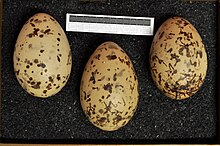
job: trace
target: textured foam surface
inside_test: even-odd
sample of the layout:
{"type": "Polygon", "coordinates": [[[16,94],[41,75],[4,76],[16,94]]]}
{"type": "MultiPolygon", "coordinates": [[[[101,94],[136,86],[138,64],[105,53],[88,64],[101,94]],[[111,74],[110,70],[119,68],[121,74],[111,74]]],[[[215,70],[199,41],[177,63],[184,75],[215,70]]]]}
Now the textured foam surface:
{"type": "Polygon", "coordinates": [[[78,0],[71,0],[67,1],[53,0],[42,1],[38,0],[4,0],[3,17],[2,70],[2,85],[1,136],[4,141],[25,142],[31,140],[28,142],[79,143],[166,143],[216,143],[217,120],[216,109],[216,57],[217,43],[216,38],[217,34],[216,13],[217,7],[215,2],[193,2],[193,3],[174,0],[138,0],[134,1],[130,0],[109,0],[105,2],[80,3],[78,0]],[[157,89],[152,80],[149,68],[149,52],[153,36],[139,36],[117,35],[88,33],[66,32],[68,38],[71,46],[73,61],[73,66],[70,78],[66,86],[57,94],[47,99],[42,99],[34,97],[25,92],[18,83],[14,74],[13,65],[13,52],[16,40],[19,32],[27,19],[39,12],[45,12],[53,16],[61,25],[65,30],[65,13],[105,14],[112,15],[147,16],[155,17],[155,32],[164,21],[173,16],[181,16],[189,21],[196,27],[204,42],[208,56],[208,70],[205,82],[197,94],[188,100],[178,101],[172,100],[165,96],[157,89]],[[139,101],[137,110],[134,116],[126,126],[114,132],[105,132],[98,129],[91,124],[85,116],[80,106],[79,93],[80,82],[84,67],[91,54],[99,45],[106,41],[114,41],[124,49],[131,59],[136,70],[139,82],[139,101]]]}

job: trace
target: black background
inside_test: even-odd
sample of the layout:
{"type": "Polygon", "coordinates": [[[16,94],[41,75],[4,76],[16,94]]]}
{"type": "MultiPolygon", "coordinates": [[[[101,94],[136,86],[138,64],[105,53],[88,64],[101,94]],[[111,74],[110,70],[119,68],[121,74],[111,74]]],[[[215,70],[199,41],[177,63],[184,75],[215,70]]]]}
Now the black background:
{"type": "Polygon", "coordinates": [[[107,0],[104,2],[98,2],[84,3],[77,0],[62,1],[58,0],[4,0],[3,5],[3,27],[2,50],[2,89],[1,130],[1,138],[3,142],[27,142],[50,143],[216,143],[217,139],[217,125],[216,78],[217,24],[217,6],[215,2],[188,2],[179,0],[107,0]],[[164,21],[173,16],[180,16],[188,20],[196,27],[202,38],[205,45],[208,57],[208,70],[205,82],[199,91],[192,98],[181,101],[172,100],[162,94],[155,86],[152,80],[149,69],[149,50],[154,36],[141,36],[119,35],[87,33],[66,32],[72,51],[73,63],[71,75],[66,86],[57,94],[47,99],[42,99],[34,97],[25,92],[19,84],[16,79],[13,68],[13,51],[17,37],[23,25],[30,17],[39,12],[44,12],[49,14],[57,20],[65,31],[65,19],[66,13],[100,14],[151,17],[155,17],[155,32],[164,21]],[[85,116],[81,108],[79,98],[79,87],[82,74],[86,63],[92,53],[99,45],[106,41],[114,41],[124,49],[131,59],[136,70],[139,82],[139,101],[137,110],[134,116],[126,126],[114,132],[105,132],[100,130],[92,125],[85,116]]]}

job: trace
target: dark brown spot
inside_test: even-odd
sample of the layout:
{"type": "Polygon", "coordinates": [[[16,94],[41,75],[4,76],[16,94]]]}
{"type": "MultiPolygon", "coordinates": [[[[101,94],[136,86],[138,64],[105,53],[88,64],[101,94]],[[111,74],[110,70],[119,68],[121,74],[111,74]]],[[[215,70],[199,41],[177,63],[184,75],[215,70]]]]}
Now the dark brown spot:
{"type": "Polygon", "coordinates": [[[43,53],[44,51],[45,50],[40,50],[40,53],[43,53]]]}
{"type": "Polygon", "coordinates": [[[106,86],[105,84],[103,88],[105,88],[103,89],[110,92],[108,93],[112,93],[112,88],[113,84],[108,83],[106,86]]]}
{"type": "Polygon", "coordinates": [[[125,62],[128,67],[130,67],[130,61],[127,61],[125,62]]]}
{"type": "Polygon", "coordinates": [[[115,85],[115,88],[120,88],[118,87],[124,88],[124,86],[122,85],[115,85]]]}
{"type": "Polygon", "coordinates": [[[37,64],[38,68],[39,67],[45,68],[47,66],[43,63],[37,64]]]}
{"type": "Polygon", "coordinates": [[[159,39],[161,39],[163,37],[164,33],[164,31],[160,34],[159,39]]]}
{"type": "Polygon", "coordinates": [[[34,35],[35,36],[36,35],[37,37],[39,29],[38,28],[34,28],[33,36],[34,35]]]}
{"type": "Polygon", "coordinates": [[[60,38],[56,38],[58,39],[56,40],[60,42],[60,38]]]}
{"type": "Polygon", "coordinates": [[[53,83],[53,79],[50,75],[49,80],[52,84],[53,83]]]}
{"type": "Polygon", "coordinates": [[[42,21],[38,19],[35,19],[34,22],[37,23],[42,23],[42,21]]]}
{"type": "Polygon", "coordinates": [[[102,55],[98,54],[94,56],[95,58],[96,59],[100,60],[100,56],[102,55]]]}
{"type": "Polygon", "coordinates": [[[38,63],[38,59],[34,59],[34,63],[38,63]]]}
{"type": "Polygon", "coordinates": [[[116,81],[117,80],[117,76],[116,72],[113,76],[113,81],[116,81]]]}
{"type": "Polygon", "coordinates": [[[33,34],[32,36],[32,33],[27,35],[29,38],[32,38],[33,34]]]}
{"type": "Polygon", "coordinates": [[[49,34],[51,30],[52,29],[46,29],[44,32],[44,34],[49,34]]]}
{"type": "Polygon", "coordinates": [[[95,70],[95,71],[91,73],[91,76],[89,81],[93,81],[92,82],[94,85],[96,81],[95,77],[97,73],[97,70],[95,70]]]}
{"type": "Polygon", "coordinates": [[[100,124],[102,124],[106,122],[107,120],[107,118],[103,117],[101,117],[101,118],[97,120],[100,124]]]}
{"type": "Polygon", "coordinates": [[[167,53],[171,53],[173,49],[171,47],[167,52],[167,53]]]}
{"type": "Polygon", "coordinates": [[[105,111],[102,109],[100,109],[99,112],[101,114],[105,111]]]}
{"type": "Polygon", "coordinates": [[[120,115],[118,115],[112,120],[114,121],[113,124],[115,125],[123,119],[120,115]]]}
{"type": "Polygon", "coordinates": [[[98,90],[99,91],[100,90],[99,87],[92,87],[92,90],[98,90]]]}
{"type": "Polygon", "coordinates": [[[22,84],[23,82],[23,80],[21,79],[19,79],[22,84]]]}
{"type": "Polygon", "coordinates": [[[46,94],[47,92],[47,90],[44,90],[43,93],[46,94]]]}
{"type": "Polygon", "coordinates": [[[124,59],[121,59],[119,56],[118,58],[121,63],[124,63],[124,59]]]}
{"type": "Polygon", "coordinates": [[[112,95],[108,94],[106,98],[107,99],[112,95]]]}
{"type": "Polygon", "coordinates": [[[33,27],[35,27],[35,24],[31,23],[29,24],[33,27]]]}
{"type": "Polygon", "coordinates": [[[61,77],[60,78],[60,74],[57,75],[57,80],[60,81],[61,77]]]}
{"type": "Polygon", "coordinates": [[[114,60],[118,57],[115,55],[110,55],[106,56],[108,60],[114,60]]]}
{"type": "Polygon", "coordinates": [[[44,35],[40,34],[42,35],[39,35],[40,38],[43,38],[44,35]]]}
{"type": "Polygon", "coordinates": [[[40,89],[40,86],[41,82],[37,82],[36,84],[31,86],[32,88],[36,89],[40,89]]]}
{"type": "Polygon", "coordinates": [[[51,20],[54,21],[56,21],[54,19],[50,17],[51,20]]]}
{"type": "Polygon", "coordinates": [[[46,87],[48,91],[49,90],[52,89],[52,86],[50,82],[46,87]]]}
{"type": "Polygon", "coordinates": [[[58,62],[60,62],[60,58],[57,54],[57,58],[58,62]]]}

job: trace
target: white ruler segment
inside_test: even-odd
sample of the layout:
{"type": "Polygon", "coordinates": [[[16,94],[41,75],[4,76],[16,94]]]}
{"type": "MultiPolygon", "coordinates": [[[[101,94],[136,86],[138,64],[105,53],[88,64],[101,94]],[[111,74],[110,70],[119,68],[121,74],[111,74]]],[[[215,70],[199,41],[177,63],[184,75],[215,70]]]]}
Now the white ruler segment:
{"type": "Polygon", "coordinates": [[[115,34],[136,35],[153,35],[154,25],[154,18],[148,17],[140,17],[120,16],[100,15],[77,14],[72,14],[68,13],[66,15],[66,31],[84,32],[97,33],[106,33],[115,34]]]}

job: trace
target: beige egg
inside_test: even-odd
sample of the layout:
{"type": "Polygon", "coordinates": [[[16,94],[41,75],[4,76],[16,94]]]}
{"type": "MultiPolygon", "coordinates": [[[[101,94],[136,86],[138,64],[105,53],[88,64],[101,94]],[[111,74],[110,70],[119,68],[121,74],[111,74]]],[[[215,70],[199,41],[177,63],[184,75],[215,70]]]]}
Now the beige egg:
{"type": "Polygon", "coordinates": [[[16,43],[13,57],[14,65],[14,71],[18,81],[23,88],[29,93],[34,96],[43,98],[48,97],[57,93],[63,88],[67,81],[70,75],[72,63],[71,61],[72,57],[70,48],[69,43],[65,34],[63,30],[57,21],[51,16],[47,14],[43,13],[38,13],[30,18],[25,24],[21,30],[17,39],[16,43]]]}
{"type": "Polygon", "coordinates": [[[188,98],[195,94],[200,88],[204,81],[206,75],[207,69],[207,56],[205,48],[201,38],[197,31],[190,22],[180,17],[173,17],[164,22],[160,27],[155,36],[152,45],[150,53],[150,61],[151,73],[154,81],[159,89],[167,96],[173,99],[179,100],[188,98]]]}
{"type": "Polygon", "coordinates": [[[136,74],[133,66],[131,61],[128,56],[122,48],[116,44],[112,42],[105,42],[98,47],[92,55],[87,63],[82,76],[80,91],[80,99],[83,110],[86,115],[89,119],[92,124],[101,129],[107,131],[113,131],[119,129],[127,124],[134,114],[136,110],[138,101],[138,82],[136,74]]]}

